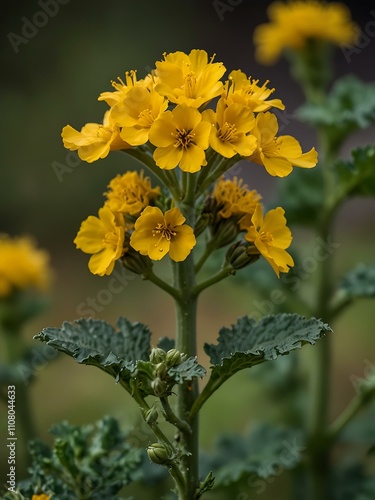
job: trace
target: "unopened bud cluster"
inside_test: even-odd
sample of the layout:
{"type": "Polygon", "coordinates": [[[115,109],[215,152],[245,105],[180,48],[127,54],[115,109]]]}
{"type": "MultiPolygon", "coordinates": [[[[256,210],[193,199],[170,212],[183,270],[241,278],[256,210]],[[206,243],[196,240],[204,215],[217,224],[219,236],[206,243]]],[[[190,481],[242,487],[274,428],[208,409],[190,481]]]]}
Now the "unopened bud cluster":
{"type": "Polygon", "coordinates": [[[150,361],[155,365],[154,372],[155,377],[151,384],[154,394],[159,397],[168,396],[175,382],[172,377],[170,377],[168,373],[169,369],[182,363],[186,359],[186,355],[182,354],[176,349],[169,349],[167,352],[160,348],[153,348],[150,355],[150,361]]]}

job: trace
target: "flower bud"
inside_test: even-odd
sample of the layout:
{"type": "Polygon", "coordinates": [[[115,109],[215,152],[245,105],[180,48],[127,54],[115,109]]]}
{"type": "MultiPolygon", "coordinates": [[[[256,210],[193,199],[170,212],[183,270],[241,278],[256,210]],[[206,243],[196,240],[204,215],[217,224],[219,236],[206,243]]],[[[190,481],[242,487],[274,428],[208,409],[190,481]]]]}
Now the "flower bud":
{"type": "Polygon", "coordinates": [[[156,422],[158,418],[158,412],[156,408],[153,407],[151,408],[145,412],[144,416],[145,420],[148,424],[151,424],[156,422]]]}
{"type": "Polygon", "coordinates": [[[167,376],[168,368],[167,364],[163,362],[162,363],[158,363],[155,368],[155,372],[157,376],[161,379],[163,379],[167,376]]]}
{"type": "Polygon", "coordinates": [[[212,214],[211,214],[207,212],[202,212],[200,216],[199,216],[195,225],[194,232],[194,233],[196,237],[200,235],[205,229],[209,223],[212,219],[212,214]]]}
{"type": "Polygon", "coordinates": [[[163,349],[159,348],[156,347],[151,350],[150,357],[150,361],[154,364],[163,363],[161,362],[165,361],[166,355],[166,353],[163,349]]]}
{"type": "Polygon", "coordinates": [[[240,241],[235,243],[231,246],[227,252],[225,259],[235,270],[240,269],[258,260],[260,255],[258,250],[254,245],[240,241]]]}
{"type": "Polygon", "coordinates": [[[167,353],[166,358],[166,362],[169,367],[172,367],[177,365],[181,363],[181,353],[176,349],[170,349],[167,353]]]}
{"type": "Polygon", "coordinates": [[[142,255],[133,249],[129,248],[124,254],[121,259],[124,266],[132,272],[136,274],[142,275],[146,275],[148,271],[152,269],[153,265],[152,261],[146,256],[142,255]]]}
{"type": "Polygon", "coordinates": [[[212,235],[215,242],[215,247],[220,248],[230,243],[235,239],[239,232],[239,228],[237,223],[234,219],[231,218],[227,219],[222,219],[215,224],[212,228],[212,235]]]}
{"type": "Polygon", "coordinates": [[[147,453],[151,461],[157,464],[158,464],[162,465],[167,463],[170,459],[169,453],[164,445],[160,443],[154,443],[150,445],[149,445],[147,449],[147,453]]]}
{"type": "Polygon", "coordinates": [[[166,382],[157,377],[151,383],[151,385],[155,395],[159,397],[165,396],[167,391],[168,385],[166,382]]]}

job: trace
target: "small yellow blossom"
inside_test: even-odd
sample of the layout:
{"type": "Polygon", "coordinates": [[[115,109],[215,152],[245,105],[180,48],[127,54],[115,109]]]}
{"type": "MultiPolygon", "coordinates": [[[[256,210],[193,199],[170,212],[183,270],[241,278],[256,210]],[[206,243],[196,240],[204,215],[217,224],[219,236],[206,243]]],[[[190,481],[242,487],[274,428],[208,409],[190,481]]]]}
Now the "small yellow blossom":
{"type": "Polygon", "coordinates": [[[103,124],[89,123],[82,128],[80,132],[69,125],[65,126],[62,131],[62,135],[64,146],[68,149],[72,151],[78,150],[78,156],[84,161],[91,163],[99,159],[104,158],[108,155],[111,150],[119,150],[131,147],[121,139],[119,127],[112,121],[109,110],[104,114],[103,124]]]}
{"type": "Polygon", "coordinates": [[[211,148],[226,158],[230,158],[237,154],[244,156],[250,156],[256,148],[256,139],[253,135],[249,135],[250,130],[254,127],[254,116],[252,110],[248,107],[241,104],[234,103],[227,106],[224,98],[221,98],[217,103],[216,113],[212,110],[207,110],[203,112],[204,119],[211,123],[212,127],[209,140],[211,148]]]}
{"type": "Polygon", "coordinates": [[[185,104],[197,108],[221,94],[224,86],[220,80],[226,70],[223,63],[213,63],[213,57],[209,61],[207,51],[194,49],[188,55],[180,51],[168,54],[164,54],[164,61],[156,62],[157,74],[160,83],[155,86],[155,90],[162,95],[167,97],[171,102],[178,104],[185,104]]]}
{"type": "Polygon", "coordinates": [[[35,495],[35,494],[33,495],[31,500],[50,500],[50,496],[43,493],[41,494],[35,495]]]}
{"type": "Polygon", "coordinates": [[[290,229],[286,225],[286,220],[284,216],[285,211],[280,207],[269,211],[263,219],[262,205],[258,204],[254,213],[251,219],[252,224],[249,228],[245,236],[246,240],[253,243],[260,253],[270,264],[279,278],[281,272],[287,273],[290,267],[294,267],[294,262],[291,256],[286,251],[292,241],[292,237],[290,229]]]}
{"type": "Polygon", "coordinates": [[[259,61],[265,64],[271,64],[276,61],[284,49],[302,50],[309,39],[323,40],[338,45],[343,43],[352,44],[356,38],[355,25],[352,21],[349,9],[343,3],[325,3],[314,0],[298,0],[286,3],[276,2],[271,4],[268,9],[269,23],[258,26],[254,33],[254,41],[257,46],[256,56],[259,61]]]}
{"type": "Polygon", "coordinates": [[[142,210],[158,197],[160,193],[160,187],[152,188],[149,177],[144,177],[143,171],[139,174],[135,171],[131,172],[127,172],[122,175],[118,175],[110,181],[109,185],[110,191],[106,192],[107,200],[106,205],[110,208],[112,212],[119,212],[135,216],[139,215],[142,210]]]}
{"type": "Polygon", "coordinates": [[[251,217],[253,214],[257,205],[261,199],[261,195],[255,190],[249,190],[247,185],[243,183],[243,179],[238,179],[234,176],[232,180],[222,178],[214,185],[213,196],[217,203],[219,208],[218,215],[223,218],[234,217],[238,219],[242,218],[245,214],[251,217]]]}
{"type": "Polygon", "coordinates": [[[109,207],[105,206],[99,209],[99,218],[94,216],[89,216],[86,220],[82,222],[80,229],[74,241],[77,248],[88,254],[92,254],[89,263],[89,268],[92,273],[100,276],[109,275],[113,270],[116,260],[122,256],[124,249],[123,249],[125,229],[125,223],[122,214],[114,214],[109,207]]]}
{"type": "Polygon", "coordinates": [[[141,214],[135,223],[135,229],[131,236],[130,241],[131,246],[143,255],[148,255],[151,260],[161,260],[168,252],[171,259],[176,262],[185,260],[190,253],[196,242],[193,229],[185,223],[185,219],[178,208],[173,208],[167,211],[163,214],[159,208],[148,206],[141,214]]]}
{"type": "Polygon", "coordinates": [[[268,88],[267,86],[269,82],[268,80],[261,86],[258,85],[259,81],[246,76],[246,74],[239,70],[235,70],[229,74],[229,78],[225,84],[223,97],[225,97],[227,104],[238,103],[250,107],[253,112],[263,112],[268,110],[272,107],[283,110],[286,108],[280,99],[272,99],[268,100],[269,96],[274,92],[274,88],[268,88]]]}
{"type": "Polygon", "coordinates": [[[267,112],[258,114],[255,121],[255,126],[252,132],[257,139],[257,147],[253,154],[247,159],[264,166],[269,174],[273,176],[285,177],[292,171],[294,166],[305,168],[313,168],[317,163],[317,153],[314,147],[306,153],[302,153],[301,147],[297,140],[291,136],[284,136],[276,137],[278,129],[277,117],[273,113],[267,112]]]}
{"type": "Polygon", "coordinates": [[[5,298],[17,290],[23,290],[31,288],[35,288],[41,290],[46,290],[50,283],[50,277],[49,259],[48,254],[44,251],[36,248],[35,244],[30,238],[22,237],[13,239],[6,235],[0,236],[0,298],[5,298]]]}
{"type": "Polygon", "coordinates": [[[126,95],[131,88],[138,84],[139,85],[143,85],[143,80],[137,81],[137,76],[136,71],[133,70],[125,73],[125,83],[119,76],[116,81],[111,81],[112,87],[116,90],[113,92],[102,92],[97,100],[101,101],[105,101],[109,106],[113,106],[117,103],[123,100],[126,95]]]}
{"type": "Polygon", "coordinates": [[[152,89],[150,90],[139,86],[135,86],[128,91],[123,101],[118,102],[111,110],[111,116],[118,126],[122,127],[120,134],[121,138],[132,146],[144,145],[148,140],[149,131],[154,122],[168,107],[168,101],[152,89]]]}
{"type": "Polygon", "coordinates": [[[211,124],[206,121],[202,120],[202,115],[197,109],[189,107],[185,105],[178,105],[171,111],[166,111],[155,121],[150,130],[149,135],[150,142],[157,147],[153,155],[156,165],[163,169],[171,170],[179,165],[182,171],[191,172],[196,172],[206,165],[205,152],[209,145],[209,137],[211,130],[211,124]]]}

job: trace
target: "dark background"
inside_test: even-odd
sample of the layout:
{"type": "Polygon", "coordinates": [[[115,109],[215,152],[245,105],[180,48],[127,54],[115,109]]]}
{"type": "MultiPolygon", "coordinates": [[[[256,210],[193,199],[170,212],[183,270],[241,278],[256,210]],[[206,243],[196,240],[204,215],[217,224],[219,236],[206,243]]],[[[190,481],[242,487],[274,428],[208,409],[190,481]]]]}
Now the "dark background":
{"type": "MultiPolygon", "coordinates": [[[[0,139],[2,157],[0,169],[0,231],[14,236],[25,233],[33,235],[41,246],[49,251],[55,276],[49,311],[28,325],[24,337],[29,339],[44,326],[59,326],[64,319],[73,320],[89,297],[97,297],[110,279],[90,275],[87,266],[88,257],[74,248],[73,241],[82,220],[96,212],[103,202],[102,195],[111,177],[137,165],[118,151],[92,164],[71,164],[73,156],[62,147],[61,128],[68,123],[79,130],[87,121],[100,122],[107,105],[96,101],[100,92],[111,89],[110,81],[128,70],[137,69],[140,79],[162,58],[163,52],[201,48],[212,54],[230,70],[239,68],[260,81],[268,80],[276,89],[274,96],[282,99],[286,105],[287,119],[282,133],[295,135],[306,151],[316,143],[313,132],[293,119],[293,110],[304,100],[301,91],[290,78],[287,63],[283,60],[268,68],[255,62],[252,34],[256,25],[266,20],[267,1],[231,1],[233,7],[219,16],[215,2],[203,0],[175,1],[106,1],[70,0],[25,44],[20,44],[16,54],[9,40],[9,33],[21,35],[26,17],[30,21],[41,8],[37,1],[6,1],[2,3],[1,30],[1,99],[2,123],[0,139]],[[57,163],[71,168],[59,179],[52,167],[57,163]]],[[[45,437],[51,423],[67,418],[75,423],[91,422],[106,413],[114,414],[125,422],[134,422],[137,414],[136,406],[109,378],[89,367],[79,366],[69,359],[61,358],[41,371],[39,379],[31,390],[39,433],[45,437]]],[[[355,393],[349,379],[352,374],[362,375],[366,358],[375,363],[369,303],[363,302],[342,318],[337,325],[340,336],[335,338],[333,415],[337,413],[355,393]]],[[[149,324],[156,338],[162,335],[174,336],[172,303],[153,287],[137,278],[124,285],[124,293],[116,296],[97,313],[97,317],[113,322],[119,314],[149,324]]],[[[228,382],[222,396],[212,399],[202,417],[202,443],[208,447],[220,431],[227,428],[244,429],[250,419],[272,415],[272,409],[259,403],[254,410],[252,401],[258,389],[248,384],[246,376],[239,375],[236,381],[228,382]],[[228,413],[221,408],[221,398],[225,398],[228,413]]],[[[350,268],[359,260],[371,262],[374,252],[373,217],[375,205],[373,200],[352,200],[340,211],[334,237],[342,244],[337,255],[337,275],[350,268]]],[[[220,326],[234,322],[237,316],[249,313],[254,305],[254,292],[250,285],[245,291],[234,280],[210,290],[203,296],[200,308],[200,342],[214,339],[220,326]]],[[[367,82],[374,79],[375,40],[371,38],[348,64],[340,48],[336,52],[334,64],[337,76],[354,73],[367,82]]],[[[250,165],[240,171],[250,186],[258,189],[271,205],[278,180],[268,176],[262,168],[250,165]]],[[[351,9],[354,20],[363,28],[373,19],[371,2],[345,2],[351,9]]],[[[342,154],[348,157],[351,146],[374,143],[374,133],[373,129],[353,135],[342,154]]],[[[296,243],[311,244],[311,236],[296,231],[296,243]]],[[[208,368],[208,360],[200,352],[202,363],[208,368]]]]}

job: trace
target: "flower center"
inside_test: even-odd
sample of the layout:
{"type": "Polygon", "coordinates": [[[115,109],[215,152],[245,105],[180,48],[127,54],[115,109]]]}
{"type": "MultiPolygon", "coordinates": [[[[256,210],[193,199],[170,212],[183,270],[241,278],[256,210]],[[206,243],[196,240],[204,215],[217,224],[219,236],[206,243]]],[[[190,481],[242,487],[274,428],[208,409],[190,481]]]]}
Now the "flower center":
{"type": "Polygon", "coordinates": [[[146,128],[150,128],[151,126],[154,122],[154,117],[152,111],[149,109],[145,109],[138,115],[139,123],[142,127],[146,128]]]}
{"type": "Polygon", "coordinates": [[[118,243],[118,236],[113,232],[107,232],[105,235],[104,239],[102,241],[104,246],[107,246],[116,248],[118,243]]]}
{"type": "Polygon", "coordinates": [[[189,73],[185,75],[185,86],[184,84],[185,90],[185,96],[189,98],[194,98],[195,96],[196,76],[194,72],[189,72],[189,73]]]}
{"type": "Polygon", "coordinates": [[[152,230],[152,234],[154,237],[159,236],[158,242],[154,246],[158,246],[163,238],[165,238],[167,242],[171,241],[172,237],[176,236],[177,233],[170,228],[170,227],[165,225],[161,223],[158,223],[155,229],[152,230]]]}
{"type": "Polygon", "coordinates": [[[273,244],[274,239],[271,233],[262,231],[260,234],[260,240],[268,246],[272,246],[273,244]]]}
{"type": "Polygon", "coordinates": [[[177,128],[176,131],[178,133],[172,134],[176,139],[176,141],[174,145],[176,148],[180,148],[187,149],[192,142],[193,142],[195,135],[195,134],[190,131],[186,131],[186,129],[183,129],[177,128]]]}
{"type": "Polygon", "coordinates": [[[236,141],[237,139],[237,130],[234,124],[231,124],[227,122],[225,122],[223,126],[219,129],[218,137],[221,141],[226,142],[236,141]]]}

